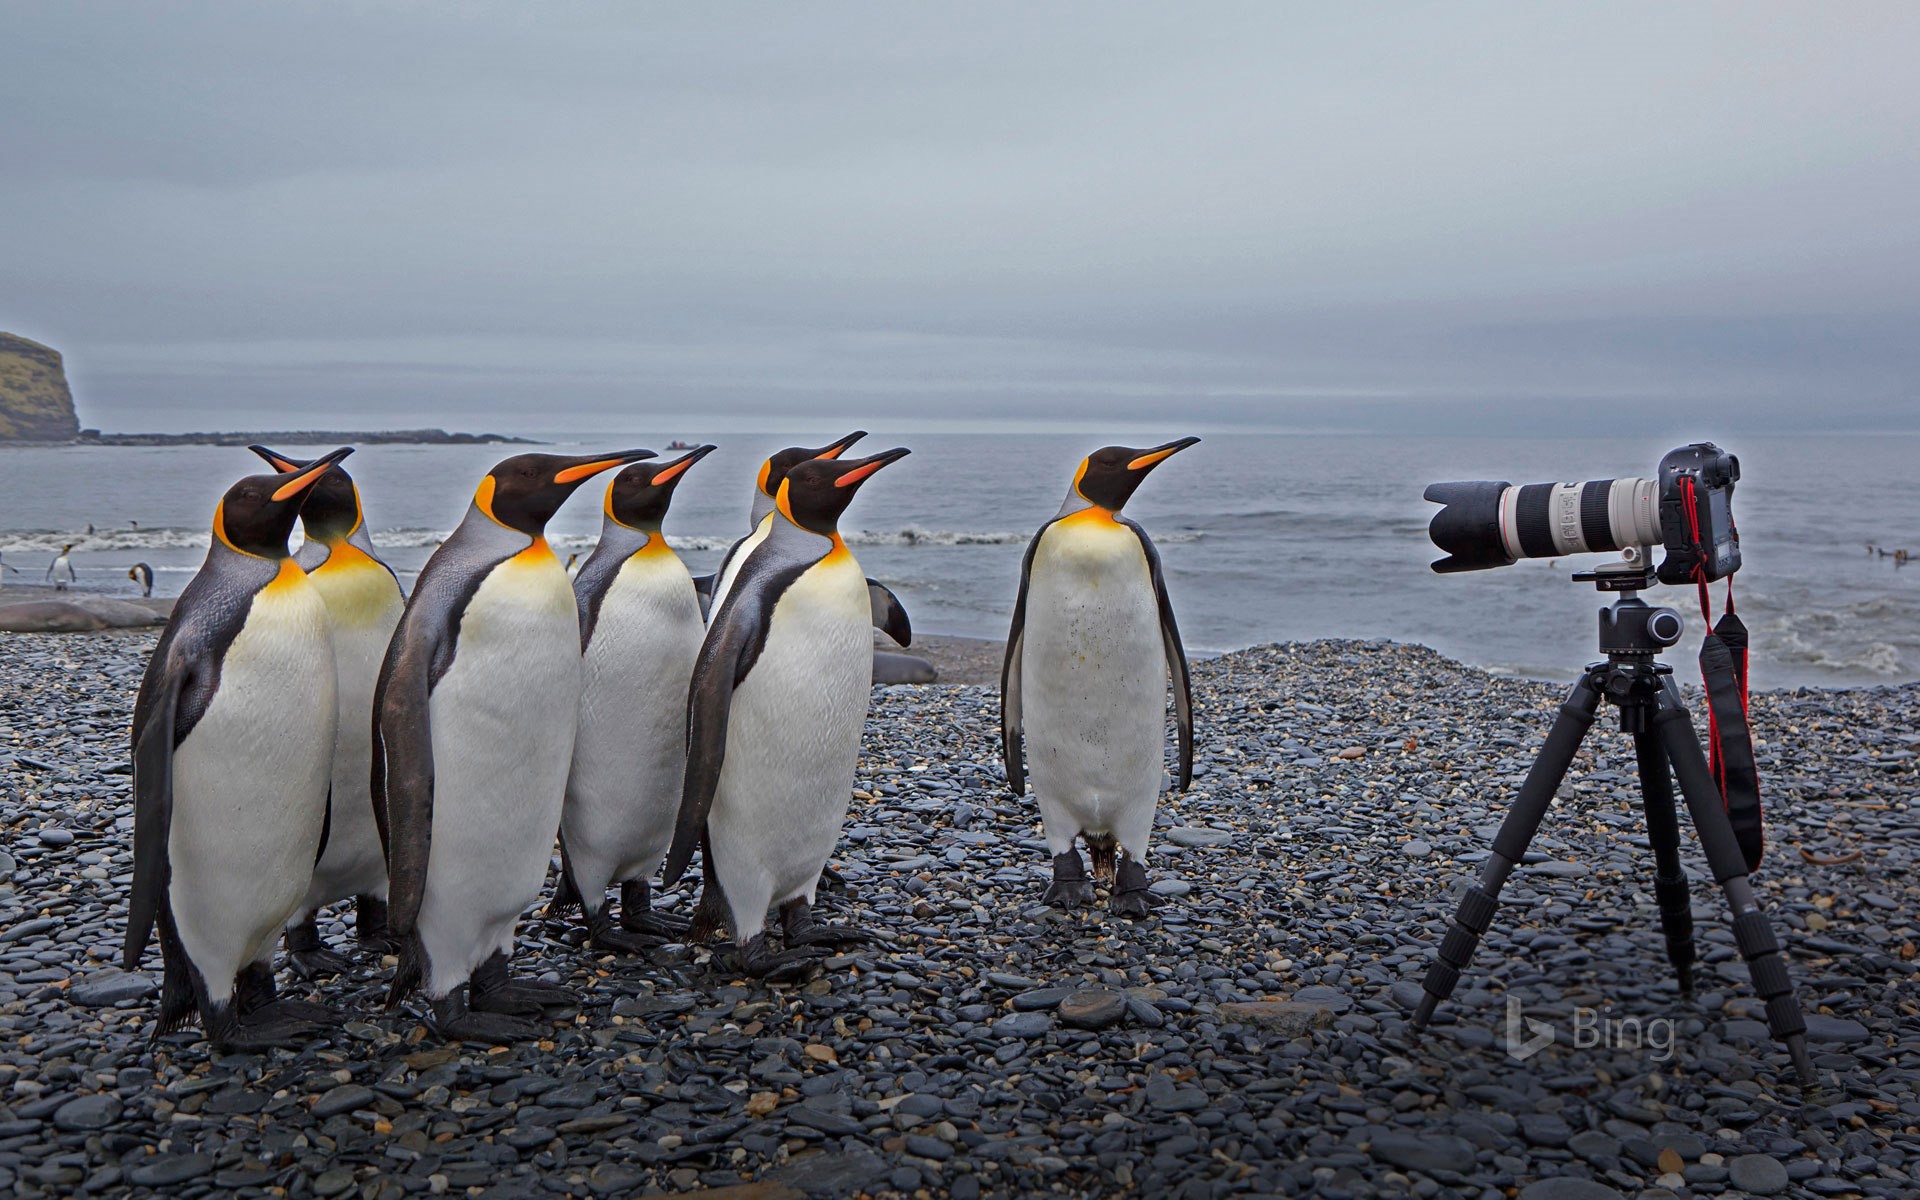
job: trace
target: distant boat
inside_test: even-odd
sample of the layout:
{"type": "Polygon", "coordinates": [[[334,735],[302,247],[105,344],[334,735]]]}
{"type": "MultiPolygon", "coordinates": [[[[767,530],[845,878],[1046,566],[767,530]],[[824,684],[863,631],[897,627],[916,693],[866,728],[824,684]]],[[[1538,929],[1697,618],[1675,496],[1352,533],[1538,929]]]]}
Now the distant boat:
{"type": "Polygon", "coordinates": [[[666,449],[674,451],[695,449],[694,445],[676,438],[667,445],[666,449]]]}

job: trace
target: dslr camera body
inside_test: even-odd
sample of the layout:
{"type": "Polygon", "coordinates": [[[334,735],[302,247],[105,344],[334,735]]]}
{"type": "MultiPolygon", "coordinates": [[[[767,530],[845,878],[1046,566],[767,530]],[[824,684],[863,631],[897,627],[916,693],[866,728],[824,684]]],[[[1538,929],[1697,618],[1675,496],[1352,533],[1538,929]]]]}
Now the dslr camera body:
{"type": "Polygon", "coordinates": [[[1730,501],[1740,473],[1738,458],[1707,441],[1672,450],[1660,462],[1656,479],[1623,478],[1515,486],[1503,480],[1430,484],[1423,497],[1444,507],[1430,521],[1429,536],[1448,556],[1431,564],[1435,572],[1448,573],[1510,565],[1522,557],[1551,557],[1661,545],[1666,553],[1656,572],[1660,582],[1672,584],[1721,579],[1738,571],[1742,560],[1730,501]]]}

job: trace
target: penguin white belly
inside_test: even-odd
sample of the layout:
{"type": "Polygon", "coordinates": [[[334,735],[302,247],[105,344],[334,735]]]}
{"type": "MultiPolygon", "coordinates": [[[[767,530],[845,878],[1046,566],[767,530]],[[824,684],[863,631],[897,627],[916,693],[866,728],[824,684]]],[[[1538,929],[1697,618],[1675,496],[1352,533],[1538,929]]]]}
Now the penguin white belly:
{"type": "Polygon", "coordinates": [[[1021,663],[1022,717],[1033,785],[1054,854],[1068,848],[1078,832],[1114,833],[1135,858],[1144,859],[1155,806],[1164,776],[1167,670],[1156,599],[1144,550],[1132,529],[1090,513],[1061,520],[1043,535],[1030,571],[1021,663]]]}
{"type": "Polygon", "coordinates": [[[580,714],[562,822],[570,868],[591,913],[599,908],[607,884],[647,876],[657,868],[672,839],[685,771],[688,685],[705,631],[698,600],[686,569],[670,551],[644,551],[625,562],[603,597],[584,659],[580,714]]]}
{"type": "Polygon", "coordinates": [[[770,535],[772,528],[772,516],[761,519],[728,559],[724,570],[716,580],[708,610],[708,622],[717,615],[740,570],[746,559],[770,535]]]}
{"type": "Polygon", "coordinates": [[[332,648],[323,601],[302,573],[291,566],[253,598],[246,621],[220,663],[220,681],[208,708],[173,755],[173,811],[168,835],[169,903],[183,948],[200,972],[215,1004],[228,998],[238,969],[270,953],[281,927],[307,893],[323,823],[335,731],[337,697],[332,648]]]}
{"type": "Polygon", "coordinates": [[[748,939],[761,929],[767,905],[803,895],[811,899],[821,870],[836,845],[847,810],[871,688],[871,615],[864,578],[852,556],[841,550],[814,567],[788,588],[774,609],[765,648],[733,695],[729,715],[726,752],[709,821],[716,872],[735,918],[737,939],[748,939]]]}
{"type": "Polygon", "coordinates": [[[429,995],[444,996],[496,950],[510,951],[516,921],[543,886],[561,813],[580,697],[579,631],[573,595],[558,561],[541,546],[496,567],[478,587],[456,628],[457,646],[453,662],[432,692],[429,705],[435,783],[427,877],[417,927],[432,969],[429,995]]]}
{"type": "Polygon", "coordinates": [[[387,882],[384,853],[372,805],[370,783],[372,701],[382,661],[404,606],[391,572],[373,560],[361,555],[322,567],[309,577],[326,603],[333,640],[338,679],[338,722],[332,762],[331,814],[327,842],[302,909],[307,913],[335,900],[363,894],[386,898],[387,882]]]}

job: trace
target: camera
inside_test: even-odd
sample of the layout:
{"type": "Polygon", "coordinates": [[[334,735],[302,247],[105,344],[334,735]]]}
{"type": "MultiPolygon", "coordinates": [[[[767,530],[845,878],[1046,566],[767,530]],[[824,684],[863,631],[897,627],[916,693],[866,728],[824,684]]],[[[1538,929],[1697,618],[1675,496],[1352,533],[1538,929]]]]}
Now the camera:
{"type": "Polygon", "coordinates": [[[1673,450],[1662,458],[1654,479],[1619,478],[1570,483],[1511,484],[1502,480],[1435,483],[1425,488],[1424,499],[1445,506],[1430,520],[1429,537],[1448,556],[1431,564],[1435,572],[1446,573],[1506,566],[1524,557],[1550,557],[1661,545],[1666,553],[1656,572],[1660,582],[1671,584],[1718,580],[1736,572],[1742,561],[1731,505],[1735,482],[1740,478],[1739,459],[1710,442],[1698,442],[1673,450]]]}

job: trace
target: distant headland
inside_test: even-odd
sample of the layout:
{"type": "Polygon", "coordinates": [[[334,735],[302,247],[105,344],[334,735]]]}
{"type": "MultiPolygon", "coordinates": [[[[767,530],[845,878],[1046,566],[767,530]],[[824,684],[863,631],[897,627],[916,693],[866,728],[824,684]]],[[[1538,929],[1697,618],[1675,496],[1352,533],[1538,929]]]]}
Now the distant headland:
{"type": "Polygon", "coordinates": [[[544,444],[531,439],[494,433],[451,432],[435,428],[405,430],[343,431],[304,430],[284,431],[157,433],[106,433],[84,428],[75,438],[67,439],[71,444],[109,446],[168,446],[189,445],[244,446],[253,444],[311,446],[398,444],[544,444]]]}
{"type": "Polygon", "coordinates": [[[243,446],[255,443],[301,445],[382,444],[538,444],[535,440],[492,433],[449,432],[441,429],[358,431],[287,431],[159,433],[111,433],[81,428],[60,352],[26,338],[0,331],[0,444],[13,443],[119,446],[163,446],[196,445],[243,446]]]}

